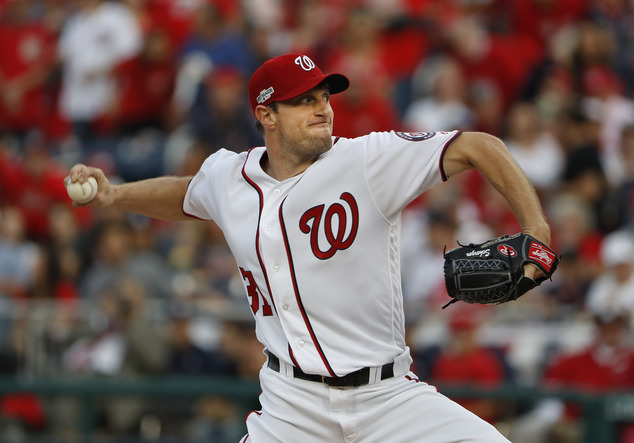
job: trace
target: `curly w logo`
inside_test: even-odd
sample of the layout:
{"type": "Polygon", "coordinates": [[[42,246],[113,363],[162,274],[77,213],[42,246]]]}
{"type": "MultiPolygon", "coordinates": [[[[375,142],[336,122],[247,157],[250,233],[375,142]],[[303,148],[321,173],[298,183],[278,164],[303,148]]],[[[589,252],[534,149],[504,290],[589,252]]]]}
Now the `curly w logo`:
{"type": "Polygon", "coordinates": [[[354,198],[350,193],[345,192],[339,197],[343,202],[347,203],[348,211],[341,203],[334,203],[328,207],[324,215],[325,204],[316,206],[306,211],[301,217],[299,226],[301,231],[306,234],[310,234],[310,241],[312,250],[314,254],[318,259],[325,260],[330,258],[339,250],[343,250],[349,248],[352,244],[357,234],[359,222],[359,217],[358,206],[354,198]],[[323,237],[328,245],[325,250],[320,247],[320,230],[323,230],[322,242],[324,244],[323,237]],[[350,217],[350,229],[348,229],[348,217],[350,217]],[[333,222],[336,216],[337,221],[333,222]]]}

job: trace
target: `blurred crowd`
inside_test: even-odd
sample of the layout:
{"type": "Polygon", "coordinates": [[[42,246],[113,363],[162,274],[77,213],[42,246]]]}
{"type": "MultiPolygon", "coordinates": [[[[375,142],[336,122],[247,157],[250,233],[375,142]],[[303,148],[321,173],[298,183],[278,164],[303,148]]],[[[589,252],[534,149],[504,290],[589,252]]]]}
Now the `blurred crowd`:
{"type": "MultiPolygon", "coordinates": [[[[553,247],[563,258],[554,278],[514,303],[483,310],[468,306],[439,309],[447,301],[442,271],[443,249],[521,230],[505,202],[478,174],[465,172],[413,201],[403,215],[402,265],[409,340],[420,376],[433,382],[490,385],[512,383],[604,391],[634,387],[634,348],[631,343],[630,314],[634,306],[634,1],[625,0],[0,0],[0,368],[3,374],[37,377],[77,376],[224,375],[255,379],[264,357],[254,336],[241,276],[217,226],[210,222],[166,223],[104,209],[72,208],[62,181],[76,161],[102,168],[114,183],[137,180],[163,174],[194,174],[205,158],[222,147],[238,152],[263,144],[247,101],[246,85],[252,72],[266,59],[287,52],[307,53],[325,72],[342,72],[352,80],[349,91],[332,98],[335,134],[346,138],[384,130],[414,131],[473,130],[494,134],[504,141],[539,193],[552,228],[553,247]]],[[[0,430],[50,432],[70,438],[78,407],[67,397],[48,403],[27,394],[0,397],[0,430]]],[[[568,405],[536,405],[526,427],[518,421],[516,441],[535,441],[535,435],[579,441],[578,411],[568,405]]],[[[228,399],[201,398],[186,425],[193,441],[232,436],[236,426],[228,399]]],[[[138,432],[145,410],[138,398],[102,405],[99,424],[103,432],[138,432]]],[[[497,425],[522,412],[486,401],[464,401],[467,406],[497,425]]],[[[634,438],[626,428],[622,439],[634,438]]]]}

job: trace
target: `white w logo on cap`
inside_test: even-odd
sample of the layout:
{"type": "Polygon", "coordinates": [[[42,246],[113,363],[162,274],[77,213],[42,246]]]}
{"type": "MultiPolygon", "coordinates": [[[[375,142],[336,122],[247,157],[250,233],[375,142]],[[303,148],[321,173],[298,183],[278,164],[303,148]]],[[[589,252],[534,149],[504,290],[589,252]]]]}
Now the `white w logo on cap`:
{"type": "Polygon", "coordinates": [[[308,56],[304,55],[302,56],[298,56],[295,60],[295,64],[296,64],[306,71],[309,71],[315,68],[315,64],[314,63],[308,56]]]}

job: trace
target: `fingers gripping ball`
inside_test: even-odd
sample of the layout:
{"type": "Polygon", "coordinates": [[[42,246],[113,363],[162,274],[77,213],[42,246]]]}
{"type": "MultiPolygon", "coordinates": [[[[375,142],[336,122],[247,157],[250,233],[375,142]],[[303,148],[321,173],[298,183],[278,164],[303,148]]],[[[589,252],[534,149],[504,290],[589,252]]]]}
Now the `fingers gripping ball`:
{"type": "Polygon", "coordinates": [[[444,307],[459,300],[469,303],[488,304],[499,304],[516,299],[552,276],[556,269],[560,259],[552,249],[527,234],[519,233],[511,236],[506,235],[492,239],[484,243],[461,246],[445,253],[444,273],[447,292],[453,299],[444,307]],[[528,263],[536,265],[544,275],[536,281],[524,276],[523,266],[528,263]]]}
{"type": "Polygon", "coordinates": [[[98,189],[98,185],[96,179],[93,177],[89,177],[85,182],[81,183],[78,181],[73,182],[69,182],[66,186],[69,197],[75,202],[80,204],[84,204],[88,203],[97,195],[98,189]]]}

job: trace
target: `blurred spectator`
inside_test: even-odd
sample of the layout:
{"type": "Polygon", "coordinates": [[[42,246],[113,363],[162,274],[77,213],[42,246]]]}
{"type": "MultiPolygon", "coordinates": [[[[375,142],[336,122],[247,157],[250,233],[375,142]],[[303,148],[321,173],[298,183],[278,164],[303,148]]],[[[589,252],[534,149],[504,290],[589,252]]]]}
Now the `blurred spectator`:
{"type": "Polygon", "coordinates": [[[547,295],[544,299],[547,314],[543,320],[563,321],[572,320],[582,312],[585,304],[589,286],[600,272],[602,267],[599,258],[599,248],[603,237],[595,230],[590,209],[584,202],[572,195],[559,195],[552,199],[552,207],[548,208],[548,215],[551,221],[553,245],[557,245],[561,258],[560,266],[551,281],[541,286],[547,295]]]}
{"type": "Polygon", "coordinates": [[[165,131],[169,129],[170,105],[174,88],[175,74],[173,49],[165,32],[160,29],[153,29],[146,34],[140,54],[117,65],[113,71],[117,86],[116,91],[117,99],[109,111],[112,119],[116,122],[121,135],[127,136],[132,135],[145,128],[153,128],[165,131]]]}
{"type": "MultiPolygon", "coordinates": [[[[561,192],[550,199],[546,209],[551,225],[551,234],[554,248],[565,255],[576,257],[581,261],[584,269],[584,276],[582,284],[582,289],[590,281],[597,277],[601,271],[602,267],[600,260],[600,248],[603,236],[597,229],[596,221],[592,207],[588,202],[576,194],[561,192]]],[[[577,293],[569,302],[578,303],[583,301],[580,297],[585,298],[585,292],[577,293]]],[[[560,278],[555,276],[554,281],[560,278]]]]}
{"type": "Polygon", "coordinates": [[[632,53],[632,46],[634,42],[634,37],[631,31],[634,18],[634,10],[631,5],[627,0],[612,0],[608,1],[595,1],[589,3],[590,15],[593,22],[597,23],[604,28],[609,29],[613,32],[614,38],[614,54],[610,61],[613,67],[621,79],[625,80],[626,91],[631,95],[634,91],[634,56],[632,53]]]}
{"type": "Polygon", "coordinates": [[[600,83],[592,81],[589,84],[585,74],[596,69],[603,70],[612,71],[612,63],[615,53],[616,45],[614,31],[609,27],[603,26],[596,22],[588,20],[583,20],[578,22],[575,26],[576,35],[573,44],[573,55],[571,68],[577,82],[576,85],[578,92],[584,95],[588,94],[592,95],[597,91],[593,88],[605,86],[600,83]]]}
{"type": "Polygon", "coordinates": [[[233,302],[229,302],[221,314],[221,318],[223,326],[219,348],[235,365],[235,375],[241,378],[246,379],[257,380],[259,372],[266,360],[262,344],[257,340],[252,315],[248,306],[242,299],[233,302]]]}
{"type": "Polygon", "coordinates": [[[498,236],[504,234],[519,232],[521,227],[513,215],[507,202],[496,192],[494,187],[489,183],[478,173],[469,173],[465,175],[463,185],[465,194],[473,201],[477,208],[478,214],[478,220],[485,224],[491,233],[491,237],[498,236]]]}
{"type": "MultiPolygon", "coordinates": [[[[231,374],[245,380],[257,380],[259,371],[266,360],[262,345],[257,339],[255,332],[252,314],[247,304],[241,299],[227,302],[216,312],[217,318],[221,324],[221,332],[220,341],[215,355],[218,363],[225,361],[230,362],[231,374]]],[[[225,441],[235,440],[235,434],[241,429],[238,425],[240,418],[238,404],[230,399],[218,396],[207,395],[200,398],[194,406],[194,416],[187,425],[187,434],[192,442],[225,441]]],[[[259,402],[254,399],[253,405],[247,405],[255,410],[260,409],[259,402]]]]}
{"type": "Polygon", "coordinates": [[[360,83],[356,83],[351,78],[351,84],[344,96],[334,97],[331,102],[332,108],[337,117],[334,123],[333,132],[336,136],[353,138],[374,131],[386,131],[400,128],[399,117],[396,109],[392,103],[373,89],[364,89],[360,83]]]}
{"type": "MultiPolygon", "coordinates": [[[[621,310],[613,310],[606,306],[592,312],[595,328],[595,340],[587,347],[579,351],[562,354],[552,359],[544,375],[544,382],[548,388],[571,388],[583,392],[599,393],[604,392],[616,392],[634,387],[634,350],[627,340],[628,326],[630,317],[629,313],[621,310]]],[[[547,423],[546,432],[553,441],[565,443],[582,441],[582,425],[580,420],[581,412],[580,408],[572,404],[568,404],[560,414],[552,414],[547,423]]]]}
{"type": "Polygon", "coordinates": [[[79,296],[78,284],[82,269],[80,250],[80,239],[81,229],[71,209],[63,205],[57,205],[49,210],[50,239],[44,246],[43,251],[46,255],[46,266],[44,278],[45,284],[48,288],[47,295],[57,300],[64,301],[76,300],[79,296]]]}
{"type": "Polygon", "coordinates": [[[187,226],[179,225],[164,247],[167,262],[171,268],[175,270],[174,285],[175,296],[195,298],[200,306],[213,312],[222,307],[235,296],[243,297],[242,277],[239,272],[232,254],[227,245],[221,230],[216,224],[205,221],[187,223],[187,226]]]}
{"type": "MultiPolygon", "coordinates": [[[[33,240],[40,241],[45,241],[50,234],[48,211],[53,207],[59,204],[70,206],[70,202],[63,182],[66,172],[50,155],[46,140],[40,133],[32,132],[26,137],[21,155],[11,156],[7,153],[0,151],[0,203],[7,204],[17,207],[22,213],[26,224],[27,236],[33,240]]],[[[88,220],[91,210],[85,208],[74,212],[79,220],[84,222],[88,220]]]]}
{"type": "Polygon", "coordinates": [[[623,96],[623,87],[620,81],[612,71],[606,68],[592,67],[584,72],[583,81],[587,96],[583,100],[582,104],[585,114],[598,124],[598,136],[601,158],[604,165],[608,182],[613,186],[619,186],[624,178],[623,159],[620,147],[623,130],[628,126],[634,125],[634,100],[623,96]]]}
{"type": "Polygon", "coordinates": [[[55,60],[54,51],[56,37],[44,23],[33,20],[29,16],[30,1],[12,1],[5,7],[0,20],[0,129],[23,136],[33,128],[41,128],[52,112],[50,99],[47,95],[46,84],[50,77],[55,60]]]}
{"type": "Polygon", "coordinates": [[[63,69],[62,87],[60,101],[62,113],[73,125],[73,132],[78,138],[85,153],[89,148],[94,136],[106,130],[108,124],[106,116],[113,105],[116,87],[113,71],[117,64],[135,55],[140,51],[142,43],[142,34],[136,17],[128,7],[121,3],[108,0],[86,0],[78,3],[79,8],[64,25],[59,41],[59,54],[63,69]]]}
{"type": "MultiPolygon", "coordinates": [[[[6,393],[0,394],[0,440],[8,442],[25,441],[29,435],[40,435],[45,428],[47,418],[44,403],[40,397],[28,392],[16,392],[14,393],[6,393]]],[[[0,348],[0,377],[8,379],[14,378],[18,375],[19,369],[18,361],[20,356],[13,350],[8,351],[0,348]]]]}
{"type": "Polygon", "coordinates": [[[384,55],[381,48],[381,25],[380,18],[375,11],[368,7],[358,7],[350,10],[346,16],[343,24],[325,59],[326,69],[332,72],[345,72],[350,79],[350,83],[358,86],[362,96],[372,95],[385,100],[391,100],[394,89],[394,80],[391,76],[389,68],[384,62],[384,55]]]}
{"type": "Polygon", "coordinates": [[[498,86],[494,83],[485,79],[479,79],[468,84],[467,99],[467,103],[474,116],[474,120],[471,129],[477,131],[486,132],[499,137],[503,136],[503,126],[505,107],[503,96],[498,86]]]}
{"type": "Polygon", "coordinates": [[[244,34],[235,29],[226,22],[220,11],[215,5],[209,3],[201,6],[196,13],[194,22],[182,47],[179,55],[181,62],[181,71],[190,69],[190,62],[200,63],[203,68],[199,75],[191,78],[193,84],[188,86],[195,90],[206,76],[213,69],[220,66],[231,66],[245,75],[250,75],[256,68],[250,49],[248,40],[244,34]]]}
{"type": "MultiPolygon", "coordinates": [[[[308,55],[313,60],[318,61],[322,59],[323,53],[327,48],[331,40],[336,33],[345,17],[344,11],[346,6],[339,2],[328,0],[308,0],[299,2],[287,2],[283,11],[284,15],[283,20],[286,26],[269,31],[274,33],[275,47],[273,51],[277,53],[299,53],[308,55]]],[[[272,24],[262,23],[262,26],[270,28],[272,24]]]]}
{"type": "Polygon", "coordinates": [[[621,150],[623,158],[624,179],[620,186],[615,190],[616,206],[620,209],[619,216],[619,225],[634,228],[634,124],[624,129],[621,141],[621,150]]]}
{"type": "Polygon", "coordinates": [[[177,119],[184,122],[193,105],[200,100],[204,84],[213,69],[220,67],[231,67],[246,77],[255,70],[256,62],[251,47],[253,42],[252,37],[224,19],[220,10],[212,4],[200,4],[191,27],[178,54],[178,65],[174,98],[174,105],[177,119]]]}
{"type": "MultiPolygon", "coordinates": [[[[167,337],[151,322],[149,299],[141,283],[129,278],[113,279],[111,287],[101,291],[95,299],[100,309],[94,323],[92,334],[81,338],[71,345],[64,354],[65,369],[71,374],[96,377],[144,377],[160,375],[166,371],[169,357],[167,337]]],[[[99,405],[105,415],[104,429],[107,433],[126,434],[138,432],[141,415],[149,406],[148,399],[132,396],[111,396],[103,399],[99,405]]],[[[72,408],[58,411],[62,414],[73,414],[72,408]]],[[[60,421],[70,418],[61,416],[60,421]]]]}
{"type": "Polygon", "coordinates": [[[479,215],[476,207],[463,192],[464,183],[457,179],[453,182],[447,182],[427,193],[424,205],[419,211],[412,207],[403,218],[402,226],[403,246],[401,253],[403,290],[406,320],[410,322],[418,322],[427,311],[433,312],[449,301],[446,291],[443,272],[443,251],[457,246],[457,241],[463,244],[483,242],[491,237],[491,232],[488,227],[478,222],[479,215]]]}
{"type": "Polygon", "coordinates": [[[334,124],[333,133],[338,136],[347,137],[355,137],[372,131],[395,130],[400,129],[400,117],[393,98],[395,82],[385,61],[386,54],[381,49],[381,25],[380,18],[374,10],[367,6],[352,8],[347,14],[340,30],[324,58],[324,64],[328,70],[335,72],[345,72],[350,79],[350,87],[343,96],[334,98],[331,103],[334,113],[338,116],[334,124]]]}
{"type": "Polygon", "coordinates": [[[506,110],[512,102],[518,98],[528,78],[528,72],[536,66],[540,60],[541,52],[532,40],[519,34],[512,36],[493,35],[477,17],[466,16],[458,19],[448,28],[447,35],[450,53],[455,57],[466,79],[469,86],[481,83],[486,84],[498,94],[503,109],[506,110]],[[522,57],[516,57],[517,52],[522,52],[522,57]]]}
{"type": "MultiPolygon", "coordinates": [[[[38,245],[27,239],[24,218],[18,209],[10,206],[0,206],[0,361],[7,364],[15,361],[26,353],[25,344],[21,339],[18,348],[16,340],[24,338],[22,325],[17,326],[21,303],[32,295],[35,277],[42,258],[38,245]]],[[[17,371],[17,367],[11,371],[17,371]]]]}
{"type": "Polygon", "coordinates": [[[166,31],[174,48],[180,49],[190,33],[199,12],[204,6],[209,4],[217,6],[222,14],[226,21],[232,23],[239,20],[240,6],[239,2],[234,2],[230,0],[144,0],[144,10],[150,27],[157,27],[166,31]]]}
{"type": "Polygon", "coordinates": [[[83,304],[78,299],[61,301],[56,303],[32,305],[32,309],[29,313],[32,317],[40,319],[40,326],[42,330],[42,351],[36,362],[30,361],[28,353],[26,359],[31,371],[45,377],[59,377],[67,375],[64,359],[66,351],[75,343],[81,339],[92,334],[95,324],[94,319],[98,318],[95,314],[96,310],[93,304],[83,304]]]}
{"type": "Polygon", "coordinates": [[[617,310],[628,312],[634,312],[634,234],[630,231],[623,230],[612,233],[605,237],[601,246],[601,261],[605,270],[592,284],[588,293],[587,305],[591,312],[596,312],[600,309],[617,310]]]}
{"type": "Polygon", "coordinates": [[[562,193],[571,193],[580,197],[591,207],[596,228],[603,233],[612,231],[618,227],[618,209],[614,207],[614,200],[599,149],[596,134],[596,124],[574,110],[561,120],[562,127],[561,140],[566,149],[566,158],[560,186],[557,192],[562,193]]]}
{"type": "Polygon", "coordinates": [[[534,102],[538,113],[545,125],[545,129],[549,130],[556,134],[558,120],[566,110],[576,108],[578,99],[576,82],[572,72],[574,61],[574,43],[576,36],[575,30],[571,25],[557,30],[548,41],[547,52],[537,67],[531,73],[523,90],[521,100],[534,102]]]}
{"type": "Polygon", "coordinates": [[[255,121],[250,107],[246,99],[246,80],[242,72],[230,66],[220,66],[213,70],[204,82],[200,99],[194,105],[190,112],[189,123],[195,138],[205,144],[208,149],[207,153],[211,154],[221,148],[236,151],[246,150],[264,144],[261,136],[255,128],[255,121]]]}
{"type": "Polygon", "coordinates": [[[549,190],[556,186],[563,170],[564,160],[563,150],[556,138],[543,129],[534,105],[526,102],[518,102],[512,106],[507,118],[508,132],[504,141],[509,150],[538,192],[542,199],[549,190]]]}
{"type": "MultiPolygon", "coordinates": [[[[480,343],[478,336],[478,330],[484,319],[480,318],[482,314],[473,306],[466,307],[460,306],[453,312],[449,314],[448,327],[448,341],[439,348],[437,353],[429,363],[429,379],[432,383],[447,386],[462,386],[480,388],[491,388],[500,385],[505,382],[505,366],[502,353],[496,353],[490,348],[480,343]]],[[[494,399],[455,399],[458,403],[485,420],[493,424],[497,422],[504,412],[502,404],[494,399]]]]}
{"type": "Polygon", "coordinates": [[[193,325],[194,308],[185,301],[174,305],[171,312],[170,339],[170,363],[169,370],[171,374],[189,376],[228,375],[236,374],[235,364],[226,355],[216,348],[212,349],[206,349],[198,345],[193,337],[193,325]]]}
{"type": "Polygon", "coordinates": [[[426,222],[422,231],[418,234],[424,238],[424,245],[408,262],[412,272],[404,276],[403,283],[406,311],[408,317],[416,316],[430,309],[441,306],[448,301],[445,287],[444,276],[442,271],[443,251],[447,246],[451,247],[455,242],[458,225],[455,214],[443,209],[432,209],[426,215],[426,222]]]}
{"type": "Polygon", "coordinates": [[[0,396],[0,438],[8,442],[19,441],[23,441],[30,435],[41,435],[45,429],[46,421],[45,405],[42,400],[33,394],[29,393],[12,393],[0,396]]]}
{"type": "Polygon", "coordinates": [[[103,292],[111,287],[113,283],[126,278],[133,278],[141,284],[150,299],[167,300],[171,294],[171,271],[164,261],[155,250],[147,248],[140,248],[139,244],[135,244],[135,230],[129,223],[118,221],[110,221],[98,227],[92,264],[81,276],[79,289],[81,298],[88,300],[94,300],[100,297],[103,292]]]}
{"type": "Polygon", "coordinates": [[[26,235],[26,227],[24,218],[16,207],[6,206],[1,209],[0,217],[0,303],[7,308],[11,300],[24,299],[29,297],[36,267],[41,258],[39,249],[36,243],[29,241],[26,235]]]}
{"type": "Polygon", "coordinates": [[[427,83],[429,86],[421,85],[424,95],[413,101],[407,109],[403,118],[403,123],[406,130],[415,131],[445,131],[457,129],[464,130],[470,129],[474,123],[474,115],[467,105],[467,94],[465,80],[462,73],[454,60],[449,57],[445,57],[434,61],[426,62],[419,77],[419,83],[427,83]]]}
{"type": "MultiPolygon", "coordinates": [[[[388,74],[394,86],[394,91],[392,95],[392,100],[401,117],[412,102],[412,79],[419,64],[433,53],[435,40],[431,37],[436,32],[427,21],[408,12],[408,2],[402,1],[395,2],[376,2],[372,3],[375,13],[379,18],[381,26],[380,43],[383,62],[388,70],[388,74]]],[[[445,2],[441,7],[451,9],[445,2]]]]}
{"type": "Polygon", "coordinates": [[[562,250],[560,263],[556,273],[552,278],[552,282],[546,283],[542,286],[546,294],[544,298],[545,308],[548,314],[544,316],[544,320],[549,319],[556,321],[562,321],[571,320],[578,316],[583,310],[588,290],[591,283],[594,270],[589,271],[585,261],[580,255],[578,250],[562,250]]]}
{"type": "MultiPolygon", "coordinates": [[[[597,394],[615,392],[630,389],[634,386],[634,349],[628,340],[630,312],[601,309],[591,313],[592,336],[590,342],[580,348],[562,350],[548,358],[540,384],[548,389],[561,389],[581,393],[597,394]]],[[[579,404],[552,398],[540,401],[533,409],[517,418],[511,427],[510,439],[515,443],[551,442],[566,443],[579,443],[584,441],[582,415],[582,409],[579,404]]],[[[622,429],[623,434],[614,441],[623,442],[632,441],[625,438],[627,434],[631,435],[631,426],[628,425],[622,429]]]]}
{"type": "Polygon", "coordinates": [[[198,399],[193,406],[193,417],[185,426],[185,433],[190,443],[203,443],[215,441],[239,441],[244,433],[242,424],[243,420],[236,405],[228,399],[223,397],[206,395],[198,399]]]}
{"type": "Polygon", "coordinates": [[[547,45],[556,31],[564,27],[573,25],[587,16],[587,2],[583,0],[513,0],[511,3],[511,29],[520,34],[526,35],[543,47],[547,45]]]}

